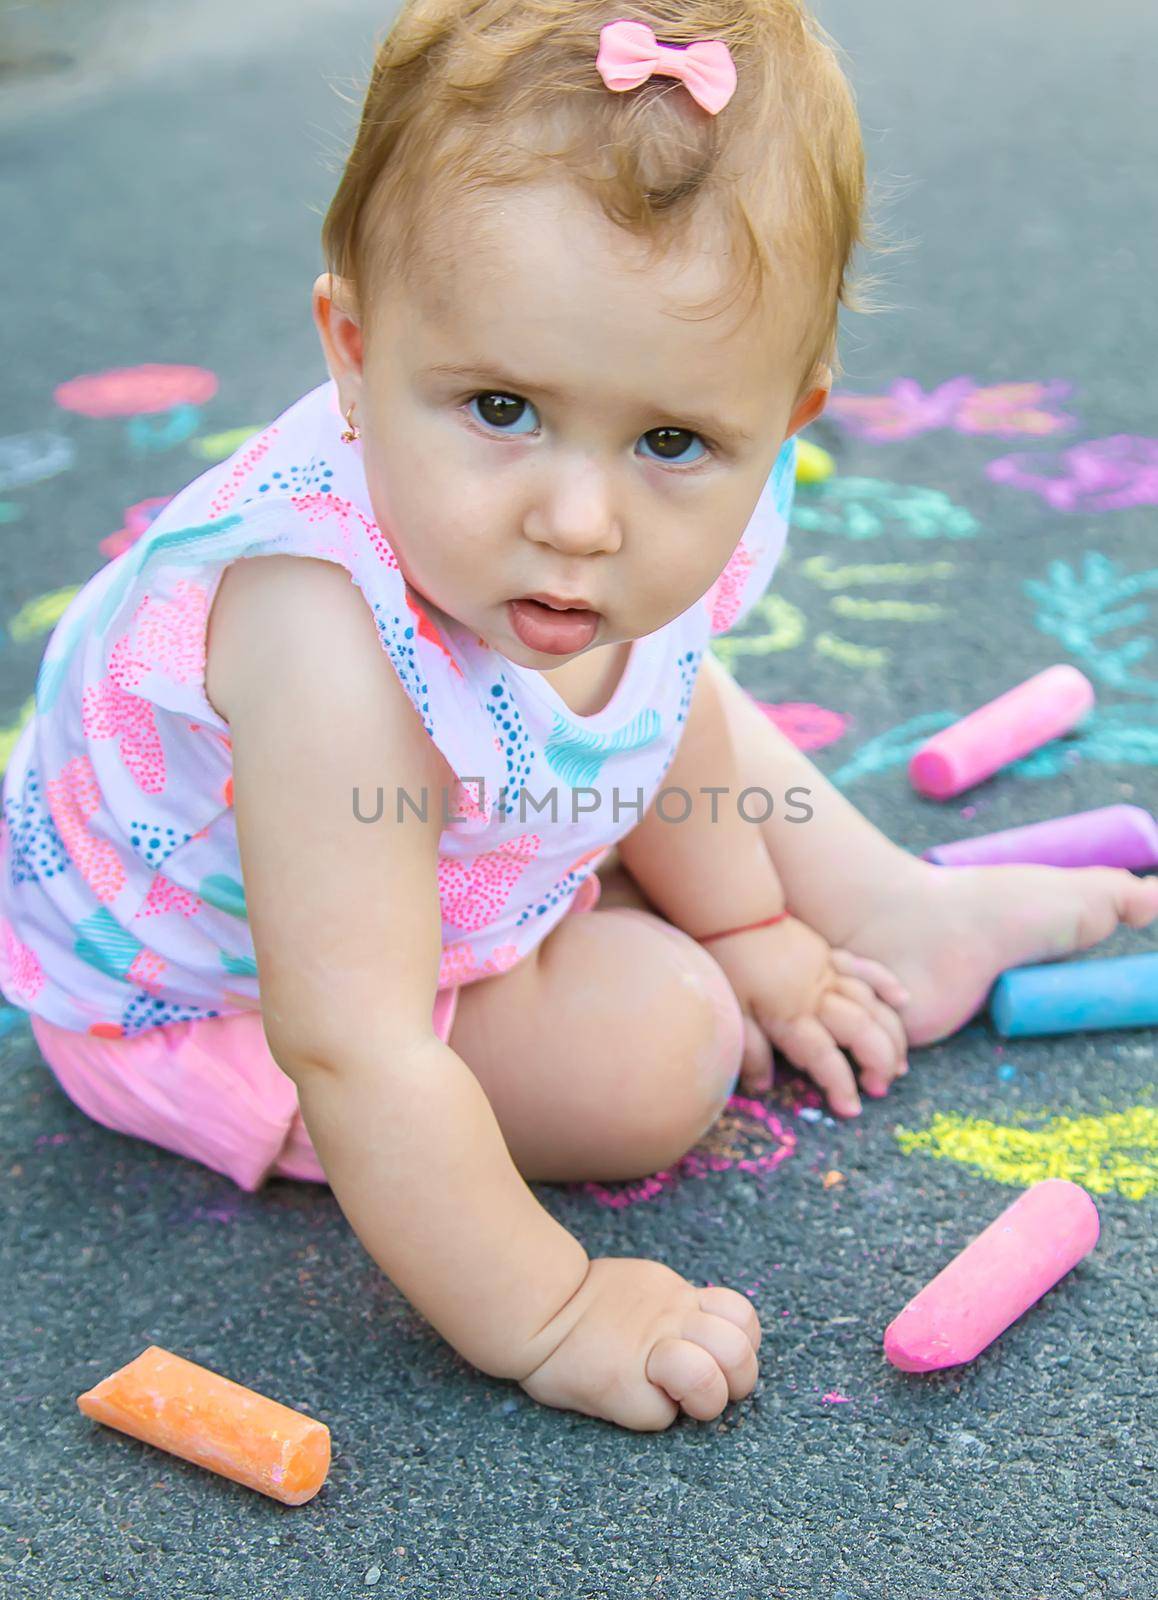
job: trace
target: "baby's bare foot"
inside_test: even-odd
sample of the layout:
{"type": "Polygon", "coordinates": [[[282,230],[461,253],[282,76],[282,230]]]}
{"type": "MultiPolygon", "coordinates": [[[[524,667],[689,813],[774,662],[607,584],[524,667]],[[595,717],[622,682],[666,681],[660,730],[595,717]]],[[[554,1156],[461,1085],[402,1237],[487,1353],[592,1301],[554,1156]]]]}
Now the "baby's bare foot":
{"type": "Polygon", "coordinates": [[[1158,878],[1140,878],[1125,870],[1097,867],[1066,869],[1044,866],[939,867],[920,862],[920,871],[881,891],[879,902],[862,915],[842,945],[856,954],[881,961],[907,987],[911,1000],[900,1012],[911,1045],[934,1043],[961,1028],[983,1005],[996,978],[1008,968],[1062,958],[1100,943],[1122,923],[1140,929],[1158,917],[1158,878]]]}

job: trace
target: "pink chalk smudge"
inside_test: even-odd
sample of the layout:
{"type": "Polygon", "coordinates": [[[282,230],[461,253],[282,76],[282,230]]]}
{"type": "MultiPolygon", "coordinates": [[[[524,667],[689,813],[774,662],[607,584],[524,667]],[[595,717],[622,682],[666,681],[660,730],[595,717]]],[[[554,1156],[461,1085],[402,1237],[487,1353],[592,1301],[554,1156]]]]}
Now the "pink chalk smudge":
{"type": "Polygon", "coordinates": [[[845,1396],[836,1391],[831,1391],[822,1397],[824,1403],[851,1403],[852,1397],[845,1396]]]}
{"type": "Polygon", "coordinates": [[[168,411],[180,405],[200,406],[217,394],[218,380],[214,373],[202,367],[148,363],[133,367],[119,368],[81,375],[56,386],[54,398],[60,407],[93,418],[127,417],[168,411]]]}
{"type": "Polygon", "coordinates": [[[717,1122],[701,1143],[674,1166],[635,1183],[611,1186],[592,1181],[570,1186],[592,1196],[601,1205],[619,1210],[654,1198],[689,1178],[700,1178],[734,1169],[749,1172],[772,1170],[795,1151],[796,1138],[763,1103],[734,1094],[717,1122]]]}
{"type": "Polygon", "coordinates": [[[808,702],[767,703],[752,697],[754,704],[801,750],[811,750],[823,748],[841,739],[852,725],[852,717],[808,702]]]}
{"type": "Polygon", "coordinates": [[[990,480],[1035,493],[1054,509],[1065,512],[1095,512],[1158,504],[1158,439],[1122,435],[1082,442],[1059,454],[1014,454],[995,459],[985,467],[990,480]]]}
{"type": "Polygon", "coordinates": [[[1050,402],[1070,394],[1071,386],[1063,382],[1013,382],[980,387],[970,377],[956,377],[927,392],[914,379],[898,378],[886,392],[872,395],[834,394],[826,413],[857,436],[875,442],[892,442],[947,428],[966,434],[1006,437],[1040,437],[1073,427],[1077,419],[1054,408],[1050,402]]]}
{"type": "Polygon", "coordinates": [[[124,526],[100,541],[98,547],[102,553],[112,560],[139,539],[173,497],[163,496],[147,499],[127,508],[124,513],[124,526]]]}

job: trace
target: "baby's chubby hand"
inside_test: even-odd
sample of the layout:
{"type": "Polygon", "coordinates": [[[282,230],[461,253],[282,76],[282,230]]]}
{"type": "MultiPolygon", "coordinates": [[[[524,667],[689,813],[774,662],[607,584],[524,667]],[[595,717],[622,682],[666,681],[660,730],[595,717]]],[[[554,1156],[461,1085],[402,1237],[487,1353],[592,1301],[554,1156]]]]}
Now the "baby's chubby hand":
{"type": "Polygon", "coordinates": [[[660,1262],[641,1258],[601,1257],[590,1261],[585,1282],[537,1338],[550,1344],[551,1354],[520,1380],[522,1389],[544,1405],[578,1411],[639,1431],[665,1430],[681,1412],[704,1422],[718,1416],[729,1402],[744,1398],[756,1387],[761,1327],[752,1303],[736,1291],[721,1285],[697,1287],[660,1262]]]}
{"type": "Polygon", "coordinates": [[[710,952],[726,972],[745,1015],[745,1042],[740,1081],[745,1092],[761,1093],[772,1085],[772,1046],[820,1086],[836,1114],[856,1116],[861,1108],[853,1071],[841,1048],[847,1048],[860,1066],[864,1092],[877,1098],[886,1094],[890,1082],[908,1071],[906,1033],[895,1008],[907,1004],[906,990],[882,964],[830,947],[823,937],[796,918],[790,917],[769,927],[753,929],[714,943],[710,952]]]}

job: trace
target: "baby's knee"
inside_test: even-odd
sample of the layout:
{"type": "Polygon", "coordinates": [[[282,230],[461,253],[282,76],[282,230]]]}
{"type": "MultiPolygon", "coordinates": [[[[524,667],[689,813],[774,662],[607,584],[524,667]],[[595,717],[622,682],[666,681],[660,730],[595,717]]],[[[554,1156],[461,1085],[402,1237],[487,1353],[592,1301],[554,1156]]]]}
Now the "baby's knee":
{"type": "Polygon", "coordinates": [[[655,1017],[656,1036],[646,1076],[652,1077],[654,1118],[649,1133],[652,1144],[653,1171],[677,1161],[714,1125],[734,1091],[739,1077],[744,1039],[743,1011],[721,967],[695,942],[669,929],[678,944],[668,955],[666,996],[655,1017]]]}
{"type": "Polygon", "coordinates": [[[687,1020],[687,1048],[683,1061],[689,1114],[696,1129],[692,1144],[713,1124],[734,1091],[739,1078],[744,1041],[744,1026],[742,1008],[722,968],[700,947],[689,941],[682,954],[680,981],[690,1013],[687,1020]]]}

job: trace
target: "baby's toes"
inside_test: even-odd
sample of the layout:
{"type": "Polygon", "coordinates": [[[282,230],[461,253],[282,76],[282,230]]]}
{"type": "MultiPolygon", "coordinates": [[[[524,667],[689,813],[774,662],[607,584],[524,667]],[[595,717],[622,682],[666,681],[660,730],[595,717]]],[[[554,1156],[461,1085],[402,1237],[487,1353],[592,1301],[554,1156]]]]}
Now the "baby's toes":
{"type": "Polygon", "coordinates": [[[1123,921],[1133,928],[1146,927],[1158,917],[1158,876],[1139,878],[1125,870],[1122,875],[1120,914],[1123,921]]]}
{"type": "Polygon", "coordinates": [[[1120,923],[1136,928],[1145,927],[1158,916],[1158,878],[1139,878],[1126,869],[1090,868],[1079,870],[1086,890],[1085,903],[1080,921],[1079,946],[1086,949],[1111,935],[1120,923]]]}

